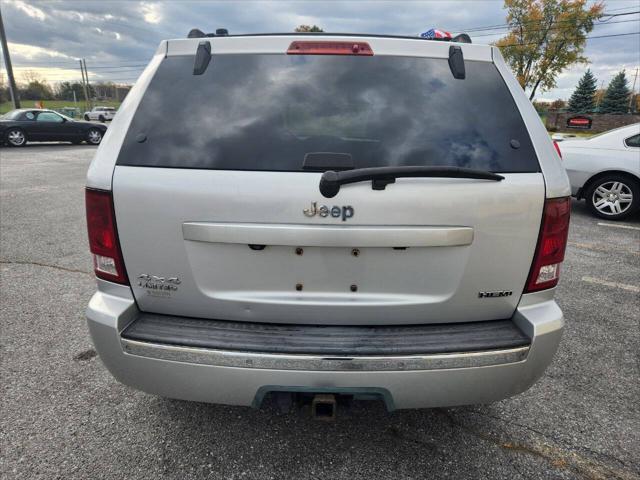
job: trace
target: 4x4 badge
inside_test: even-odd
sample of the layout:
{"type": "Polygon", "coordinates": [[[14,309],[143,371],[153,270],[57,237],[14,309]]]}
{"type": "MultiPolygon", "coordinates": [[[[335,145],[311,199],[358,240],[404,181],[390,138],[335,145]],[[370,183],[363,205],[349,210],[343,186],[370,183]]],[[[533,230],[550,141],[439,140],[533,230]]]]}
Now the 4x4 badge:
{"type": "Polygon", "coordinates": [[[143,273],[143,274],[138,275],[138,286],[149,290],[170,291],[174,291],[178,290],[178,286],[181,282],[178,277],[171,277],[167,278],[143,273]]]}
{"type": "Polygon", "coordinates": [[[325,205],[318,205],[317,202],[312,202],[310,207],[303,209],[304,216],[311,217],[318,215],[321,217],[326,217],[330,216],[336,218],[341,218],[343,222],[354,216],[354,210],[352,206],[335,206],[329,207],[325,205]]]}

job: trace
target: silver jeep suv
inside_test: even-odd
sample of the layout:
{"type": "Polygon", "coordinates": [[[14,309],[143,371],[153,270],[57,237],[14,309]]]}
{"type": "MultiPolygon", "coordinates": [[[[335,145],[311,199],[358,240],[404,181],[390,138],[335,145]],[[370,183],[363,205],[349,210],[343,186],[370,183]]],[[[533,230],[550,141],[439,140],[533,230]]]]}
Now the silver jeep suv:
{"type": "Polygon", "coordinates": [[[566,244],[570,211],[568,179],[540,119],[495,47],[406,37],[322,34],[221,36],[195,34],[193,38],[163,41],[109,128],[88,172],[86,195],[87,222],[98,287],[87,309],[88,327],[102,361],[118,381],[153,394],[196,401],[259,406],[266,394],[285,395],[297,392],[320,395],[317,406],[339,395],[383,399],[388,409],[445,406],[490,402],[527,390],[542,374],[553,358],[563,330],[563,314],[553,299],[566,244]]]}

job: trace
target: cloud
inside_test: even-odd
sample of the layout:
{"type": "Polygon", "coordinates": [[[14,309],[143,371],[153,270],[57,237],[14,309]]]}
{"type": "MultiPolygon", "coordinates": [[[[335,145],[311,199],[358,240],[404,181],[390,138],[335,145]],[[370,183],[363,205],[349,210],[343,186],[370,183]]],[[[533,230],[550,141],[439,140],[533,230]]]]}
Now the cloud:
{"type": "Polygon", "coordinates": [[[27,15],[29,17],[40,21],[44,21],[46,16],[44,11],[32,5],[30,5],[20,0],[9,0],[9,3],[15,6],[15,8],[27,15]]]}
{"type": "MultiPolygon", "coordinates": [[[[194,1],[88,1],[66,0],[46,1],[0,0],[7,35],[11,43],[34,47],[30,50],[10,48],[15,67],[38,68],[45,73],[47,68],[75,68],[76,58],[85,58],[90,72],[100,78],[126,82],[134,81],[153,54],[162,38],[184,38],[192,27],[210,31],[223,27],[232,33],[291,32],[299,23],[315,24],[331,32],[346,32],[415,35],[432,27],[459,33],[473,27],[504,24],[505,12],[501,1],[325,1],[252,1],[248,0],[208,2],[194,1]]],[[[639,66],[639,36],[589,39],[586,52],[591,62],[589,66],[598,78],[608,82],[612,74],[625,67],[629,71],[639,66]]],[[[544,99],[567,98],[587,66],[579,65],[566,71],[558,79],[557,88],[537,96],[544,99]]],[[[597,26],[591,35],[616,34],[638,30],[637,23],[631,22],[597,26]]],[[[500,31],[484,31],[473,34],[474,43],[489,43],[500,38],[500,31]]],[[[606,6],[617,11],[637,10],[637,0],[619,0],[606,6]]],[[[61,74],[52,71],[50,82],[59,81],[61,74]]],[[[632,20],[639,16],[619,17],[632,20]]]]}
{"type": "Polygon", "coordinates": [[[157,24],[161,22],[162,18],[161,5],[147,2],[142,2],[140,5],[140,11],[142,12],[144,21],[153,24],[157,24]]]}
{"type": "Polygon", "coordinates": [[[52,58],[75,60],[74,58],[58,51],[32,45],[8,42],[9,50],[13,55],[28,59],[54,59],[52,58]]]}

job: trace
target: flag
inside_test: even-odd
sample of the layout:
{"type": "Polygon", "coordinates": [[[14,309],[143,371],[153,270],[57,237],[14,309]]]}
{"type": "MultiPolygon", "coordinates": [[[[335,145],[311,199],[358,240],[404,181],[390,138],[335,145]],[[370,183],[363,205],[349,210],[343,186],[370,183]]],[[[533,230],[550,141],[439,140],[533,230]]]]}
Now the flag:
{"type": "Polygon", "coordinates": [[[450,40],[452,37],[450,33],[449,32],[435,29],[431,29],[427,31],[420,34],[420,37],[428,39],[443,39],[450,40]]]}

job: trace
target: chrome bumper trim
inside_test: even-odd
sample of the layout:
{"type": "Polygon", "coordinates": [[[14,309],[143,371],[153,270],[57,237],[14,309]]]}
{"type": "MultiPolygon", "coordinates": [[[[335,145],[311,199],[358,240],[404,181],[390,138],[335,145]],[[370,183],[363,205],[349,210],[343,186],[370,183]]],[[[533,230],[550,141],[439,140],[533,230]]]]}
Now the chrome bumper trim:
{"type": "Polygon", "coordinates": [[[529,346],[500,350],[445,354],[398,356],[364,356],[354,357],[270,354],[217,350],[167,345],[129,340],[120,338],[122,349],[126,354],[144,357],[178,362],[228,367],[285,370],[329,371],[394,371],[450,369],[480,367],[514,363],[524,361],[530,350],[529,346]]]}

